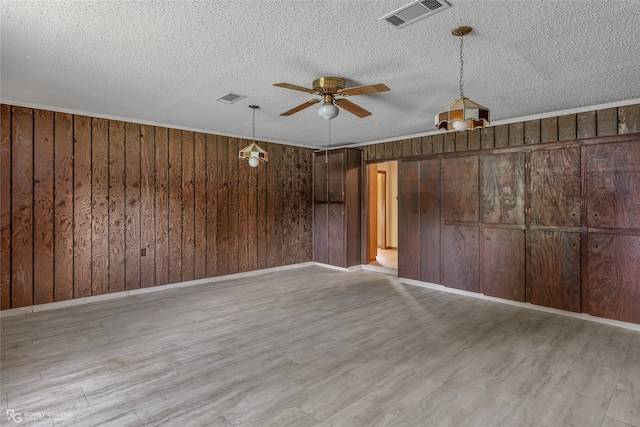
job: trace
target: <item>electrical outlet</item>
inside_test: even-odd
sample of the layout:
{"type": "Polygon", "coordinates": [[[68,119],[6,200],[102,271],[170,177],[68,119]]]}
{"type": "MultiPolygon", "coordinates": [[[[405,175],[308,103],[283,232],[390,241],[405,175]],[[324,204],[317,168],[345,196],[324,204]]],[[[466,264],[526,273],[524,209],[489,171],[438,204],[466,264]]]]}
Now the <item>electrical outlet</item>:
{"type": "Polygon", "coordinates": [[[142,248],[144,249],[141,249],[141,256],[146,256],[146,248],[142,248]]]}

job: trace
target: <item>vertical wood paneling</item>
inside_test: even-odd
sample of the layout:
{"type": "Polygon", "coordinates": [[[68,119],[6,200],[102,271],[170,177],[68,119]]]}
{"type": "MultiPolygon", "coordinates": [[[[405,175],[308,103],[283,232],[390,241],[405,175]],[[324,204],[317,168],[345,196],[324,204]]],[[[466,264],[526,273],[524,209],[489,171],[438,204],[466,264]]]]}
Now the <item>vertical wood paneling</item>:
{"type": "MultiPolygon", "coordinates": [[[[255,171],[255,168],[250,167],[247,160],[238,160],[238,154],[232,155],[233,161],[237,166],[238,185],[237,198],[237,206],[236,213],[237,219],[238,255],[238,272],[248,271],[249,249],[248,211],[249,197],[248,176],[255,171]]],[[[241,139],[237,141],[237,151],[249,144],[248,140],[241,139]]]]}
{"type": "MultiPolygon", "coordinates": [[[[34,179],[33,184],[34,216],[34,264],[33,268],[34,282],[34,293],[33,304],[39,304],[53,302],[54,270],[53,224],[54,212],[54,178],[53,174],[54,158],[54,115],[51,111],[34,110],[34,179]]],[[[1,199],[3,204],[7,203],[6,199],[1,199]]]]}
{"type": "Polygon", "coordinates": [[[304,178],[303,196],[304,210],[304,220],[301,238],[305,245],[306,250],[304,260],[305,262],[313,260],[313,195],[312,191],[313,175],[313,150],[309,149],[305,149],[304,156],[304,169],[305,173],[304,178]]]}
{"type": "Polygon", "coordinates": [[[33,110],[29,108],[13,107],[11,137],[11,168],[12,172],[11,205],[12,228],[11,239],[11,271],[12,275],[11,307],[22,307],[33,304],[33,146],[33,110]]]}
{"type": "Polygon", "coordinates": [[[155,263],[156,285],[164,285],[169,283],[169,185],[169,177],[170,173],[169,162],[169,132],[167,128],[157,127],[155,131],[155,175],[156,179],[155,190],[155,248],[156,258],[155,263]]]}
{"type": "Polygon", "coordinates": [[[292,199],[291,195],[293,167],[292,146],[283,146],[283,154],[284,164],[282,170],[282,182],[281,186],[282,204],[282,220],[280,225],[281,229],[282,242],[281,257],[279,265],[287,264],[287,260],[291,258],[292,254],[292,244],[294,240],[292,232],[295,219],[292,215],[287,213],[292,213],[292,199]]]}
{"type": "MultiPolygon", "coordinates": [[[[309,261],[313,256],[313,184],[312,149],[264,143],[274,160],[254,169],[237,160],[237,150],[242,141],[219,137],[96,118],[41,111],[2,105],[2,245],[2,309],[101,294],[219,275],[218,266],[235,265],[236,272],[309,261]],[[221,226],[225,228],[226,252],[217,250],[221,226]],[[226,183],[222,198],[218,197],[221,182],[226,183]],[[216,142],[218,138],[226,142],[221,149],[216,142]]],[[[415,139],[401,142],[412,153],[415,139]]],[[[360,229],[351,228],[351,240],[358,240],[360,229]]],[[[385,153],[396,146],[385,143],[385,153]]]]}
{"type": "Polygon", "coordinates": [[[640,104],[634,104],[636,105],[622,106],[618,108],[618,134],[623,134],[636,133],[640,132],[640,104]]]}
{"type": "Polygon", "coordinates": [[[156,264],[155,266],[156,254],[155,246],[156,238],[155,205],[155,196],[156,192],[155,187],[155,130],[153,126],[147,125],[141,125],[140,132],[140,249],[146,251],[145,257],[140,254],[140,287],[150,287],[155,286],[156,280],[155,276],[156,264]]]}
{"type": "Polygon", "coordinates": [[[7,309],[11,307],[11,273],[12,263],[11,240],[12,236],[11,225],[11,193],[12,189],[11,180],[12,171],[11,160],[12,131],[11,106],[3,104],[0,107],[0,309],[7,309]]]}
{"type": "Polygon", "coordinates": [[[196,132],[194,142],[194,170],[195,214],[195,249],[194,272],[194,279],[201,279],[206,277],[207,253],[207,172],[205,141],[205,134],[196,132]]]}
{"type": "Polygon", "coordinates": [[[412,138],[411,141],[411,151],[406,155],[410,155],[413,156],[422,154],[422,139],[424,138],[412,138]]]}
{"type": "Polygon", "coordinates": [[[69,114],[55,113],[54,124],[54,137],[55,177],[54,190],[55,194],[54,253],[54,301],[73,299],[73,116],[69,114]]]}
{"type": "Polygon", "coordinates": [[[499,125],[494,127],[494,137],[495,135],[494,145],[496,148],[505,147],[509,146],[509,125],[499,125]]]}
{"type": "Polygon", "coordinates": [[[105,119],[92,118],[92,122],[91,181],[92,192],[91,213],[91,253],[92,257],[91,264],[91,295],[98,295],[109,293],[109,161],[109,121],[105,119]]]}
{"type": "Polygon", "coordinates": [[[591,111],[587,112],[577,113],[577,138],[581,139],[592,138],[597,135],[596,128],[596,111],[591,111]]]}
{"type": "Polygon", "coordinates": [[[561,141],[569,140],[573,140],[577,138],[577,117],[574,113],[569,115],[558,116],[558,139],[561,141]]]}
{"type": "Polygon", "coordinates": [[[194,279],[195,275],[195,270],[194,266],[195,258],[195,201],[194,168],[195,161],[194,154],[194,133],[190,131],[182,131],[181,135],[182,139],[182,241],[182,281],[189,281],[194,279]]]}
{"type": "Polygon", "coordinates": [[[481,148],[485,149],[488,148],[493,148],[495,143],[495,134],[493,125],[488,127],[485,127],[481,129],[481,148]]]}
{"type": "Polygon", "coordinates": [[[468,149],[468,138],[469,132],[455,132],[455,151],[467,151],[468,149]]]}
{"type": "Polygon", "coordinates": [[[169,283],[179,283],[182,279],[182,147],[181,134],[180,130],[169,129],[169,180],[168,184],[169,190],[169,256],[168,260],[169,264],[169,283]]]}
{"type": "Polygon", "coordinates": [[[92,258],[91,251],[91,204],[92,200],[91,183],[91,118],[84,116],[74,116],[74,123],[74,213],[74,222],[73,227],[74,233],[74,271],[73,294],[74,298],[91,296],[91,262],[92,258]]]}
{"type": "Polygon", "coordinates": [[[206,207],[206,237],[207,241],[206,254],[206,277],[214,277],[218,275],[218,254],[217,237],[218,233],[217,229],[218,225],[218,221],[217,217],[218,211],[218,153],[217,149],[218,139],[215,135],[206,135],[205,143],[206,161],[206,176],[207,194],[206,207]]]}
{"type": "Polygon", "coordinates": [[[479,150],[481,147],[481,129],[475,129],[468,132],[468,150],[479,150]]]}
{"type": "Polygon", "coordinates": [[[553,142],[558,141],[558,117],[552,117],[550,118],[545,118],[541,120],[541,143],[553,142]]]}
{"type": "Polygon", "coordinates": [[[405,140],[399,140],[397,141],[393,141],[392,144],[392,157],[397,158],[402,157],[404,152],[404,144],[405,140]]]}
{"type": "Polygon", "coordinates": [[[125,257],[126,261],[125,282],[125,289],[128,290],[140,288],[141,279],[140,248],[140,195],[141,191],[140,186],[140,125],[126,122],[125,127],[125,218],[125,257]]]}
{"type": "Polygon", "coordinates": [[[516,146],[525,144],[524,129],[524,123],[520,122],[516,123],[509,124],[509,146],[516,146]]]}
{"type": "MultiPolygon", "coordinates": [[[[228,225],[229,213],[228,207],[229,203],[229,174],[228,169],[229,165],[227,152],[229,145],[228,138],[220,136],[217,139],[217,156],[218,160],[217,165],[218,187],[217,194],[217,239],[216,243],[218,256],[218,266],[217,264],[218,275],[228,275],[229,269],[227,258],[229,251],[229,229],[228,225]]],[[[270,164],[272,155],[270,153],[270,164]]]]}
{"type": "Polygon", "coordinates": [[[618,127],[617,108],[613,107],[608,109],[598,110],[596,113],[596,124],[597,136],[609,136],[617,134],[618,127]]]}
{"type": "Polygon", "coordinates": [[[432,135],[432,141],[433,153],[442,153],[444,150],[444,135],[442,134],[435,134],[437,135],[432,135]]]}
{"type": "Polygon", "coordinates": [[[456,133],[458,132],[448,132],[444,134],[443,135],[443,152],[447,153],[450,152],[454,152],[456,147],[455,148],[455,143],[456,133]]]}
{"type": "Polygon", "coordinates": [[[303,222],[304,215],[302,199],[303,195],[303,181],[302,158],[303,149],[298,147],[292,147],[291,193],[291,226],[292,232],[291,258],[294,263],[298,263],[302,262],[304,255],[303,249],[304,243],[299,239],[302,233],[301,226],[303,222]]]}
{"type": "Polygon", "coordinates": [[[422,136],[421,149],[421,153],[424,154],[430,154],[434,152],[433,149],[433,137],[431,136],[424,136],[423,138],[422,136]]]}
{"type": "Polygon", "coordinates": [[[125,226],[125,127],[123,122],[115,121],[110,121],[109,126],[109,247],[109,292],[125,291],[125,243],[126,239],[125,226]]]}
{"type": "MultiPolygon", "coordinates": [[[[239,167],[238,153],[240,148],[236,138],[228,138],[228,142],[226,156],[226,161],[228,164],[228,197],[227,201],[228,209],[228,251],[226,256],[228,267],[228,274],[233,274],[239,272],[239,238],[238,234],[239,216],[239,167]]],[[[242,165],[247,167],[247,164],[242,165]]]]}
{"type": "Polygon", "coordinates": [[[532,120],[524,123],[524,140],[525,144],[536,144],[540,143],[541,125],[540,120],[532,120]]]}
{"type": "Polygon", "coordinates": [[[14,107],[12,114],[12,158],[11,162],[12,172],[12,307],[21,307],[33,304],[33,174],[33,109],[14,107]]]}

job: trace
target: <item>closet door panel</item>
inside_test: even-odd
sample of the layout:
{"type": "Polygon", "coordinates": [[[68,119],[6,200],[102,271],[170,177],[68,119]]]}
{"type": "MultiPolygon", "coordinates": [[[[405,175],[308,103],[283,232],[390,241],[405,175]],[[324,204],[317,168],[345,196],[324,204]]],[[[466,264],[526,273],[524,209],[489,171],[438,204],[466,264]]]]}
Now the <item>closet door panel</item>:
{"type": "Polygon", "coordinates": [[[433,283],[440,283],[440,254],[441,224],[441,198],[440,159],[433,159],[431,160],[424,160],[420,162],[420,271],[420,280],[433,283]]]}
{"type": "Polygon", "coordinates": [[[525,157],[524,153],[510,153],[485,156],[481,156],[482,172],[481,181],[483,222],[493,224],[525,224],[525,172],[524,163],[525,157]]]}
{"type": "Polygon", "coordinates": [[[538,226],[549,226],[580,227],[581,189],[581,160],[579,147],[534,151],[530,153],[531,210],[531,225],[538,226]]]}
{"type": "Polygon", "coordinates": [[[471,157],[449,158],[444,159],[443,180],[443,193],[442,195],[444,220],[457,221],[469,221],[474,222],[478,221],[478,156],[471,157]]]}
{"type": "Polygon", "coordinates": [[[580,234],[576,232],[550,231],[531,231],[531,240],[530,284],[531,292],[531,303],[538,305],[576,312],[580,312],[580,301],[581,295],[580,282],[581,278],[580,271],[580,234]]]}
{"type": "Polygon", "coordinates": [[[478,226],[445,225],[443,231],[444,242],[443,263],[443,283],[445,286],[473,292],[479,292],[478,281],[478,257],[479,253],[478,248],[478,226]]]}
{"type": "Polygon", "coordinates": [[[490,296],[524,302],[525,298],[525,231],[517,229],[485,228],[483,234],[482,275],[483,293],[490,296]]]}
{"type": "Polygon", "coordinates": [[[420,233],[421,224],[420,209],[420,161],[401,161],[398,166],[399,182],[398,188],[399,192],[398,233],[398,273],[399,277],[420,280],[420,264],[421,260],[420,233]]]}

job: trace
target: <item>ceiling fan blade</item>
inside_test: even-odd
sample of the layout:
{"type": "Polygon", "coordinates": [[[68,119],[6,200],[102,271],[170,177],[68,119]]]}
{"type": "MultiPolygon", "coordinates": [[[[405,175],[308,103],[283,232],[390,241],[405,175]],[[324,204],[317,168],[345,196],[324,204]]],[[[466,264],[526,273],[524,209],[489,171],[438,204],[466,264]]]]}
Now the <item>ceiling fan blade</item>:
{"type": "Polygon", "coordinates": [[[317,93],[315,90],[308,88],[287,83],[277,83],[273,85],[275,86],[294,90],[301,91],[312,94],[316,94],[317,93]]]}
{"type": "Polygon", "coordinates": [[[284,116],[289,116],[300,111],[313,105],[321,101],[318,99],[312,99],[289,110],[279,115],[284,116]]]}
{"type": "Polygon", "coordinates": [[[376,85],[371,85],[355,87],[343,89],[342,88],[341,95],[346,96],[350,96],[375,93],[388,91],[390,90],[386,85],[382,84],[374,84],[376,85]]]}
{"type": "Polygon", "coordinates": [[[334,103],[340,107],[361,118],[368,117],[372,113],[355,104],[345,99],[335,99],[334,103]]]}

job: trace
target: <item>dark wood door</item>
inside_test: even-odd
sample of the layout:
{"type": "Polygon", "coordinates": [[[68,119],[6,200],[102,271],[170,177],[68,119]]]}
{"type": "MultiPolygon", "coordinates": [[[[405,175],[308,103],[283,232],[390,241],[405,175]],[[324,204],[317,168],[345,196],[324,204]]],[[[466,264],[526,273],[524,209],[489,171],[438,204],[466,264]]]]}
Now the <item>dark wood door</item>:
{"type": "Polygon", "coordinates": [[[479,248],[478,243],[479,237],[478,233],[479,229],[477,226],[451,225],[444,225],[443,232],[443,271],[442,284],[449,287],[475,292],[479,292],[478,281],[478,260],[479,248]]]}
{"type": "Polygon", "coordinates": [[[580,232],[551,231],[531,231],[530,272],[530,286],[531,290],[530,303],[570,311],[579,312],[581,295],[580,288],[581,273],[580,264],[580,232]]]}
{"type": "Polygon", "coordinates": [[[449,158],[444,158],[443,175],[443,193],[442,195],[444,220],[455,221],[478,221],[478,156],[469,156],[471,157],[449,158]]]}
{"type": "Polygon", "coordinates": [[[419,236],[420,240],[420,280],[433,283],[440,283],[440,257],[441,225],[441,190],[440,159],[420,160],[420,232],[419,236]]]}
{"type": "Polygon", "coordinates": [[[587,151],[588,227],[602,228],[640,229],[640,141],[623,143],[605,144],[587,147],[587,151]]]}
{"type": "Polygon", "coordinates": [[[518,229],[496,228],[484,228],[482,245],[483,249],[481,265],[482,275],[483,293],[487,295],[512,300],[524,302],[525,298],[525,231],[518,229]]]}
{"type": "Polygon", "coordinates": [[[347,267],[346,262],[346,242],[344,218],[344,205],[339,203],[330,203],[328,206],[328,264],[343,267],[347,267]]]}
{"type": "Polygon", "coordinates": [[[421,259],[420,236],[420,190],[421,186],[420,179],[420,161],[401,161],[398,165],[398,181],[399,201],[398,224],[398,273],[399,277],[420,280],[420,265],[421,259]]]}
{"type": "Polygon", "coordinates": [[[328,197],[330,202],[344,202],[345,182],[346,174],[347,170],[346,165],[346,152],[343,150],[329,151],[328,168],[328,197]]]}
{"type": "Polygon", "coordinates": [[[314,200],[317,202],[328,202],[328,157],[324,154],[315,153],[314,157],[314,177],[313,181],[314,191],[314,200]]]}
{"type": "Polygon", "coordinates": [[[591,315],[629,322],[640,323],[640,235],[621,235],[598,233],[590,233],[588,240],[588,255],[587,280],[588,302],[587,312],[591,315]]]}
{"type": "Polygon", "coordinates": [[[328,247],[328,215],[329,203],[320,203],[316,202],[314,205],[314,225],[313,230],[314,246],[314,252],[313,257],[314,261],[321,263],[328,264],[329,260],[328,247]]]}
{"type": "Polygon", "coordinates": [[[504,154],[481,156],[481,162],[482,168],[481,181],[483,223],[498,224],[524,224],[525,220],[524,208],[525,204],[525,153],[510,153],[504,154]]]}
{"type": "Polygon", "coordinates": [[[581,164],[580,149],[576,147],[535,151],[530,154],[531,218],[531,226],[549,226],[580,227],[581,187],[581,164]]]}

